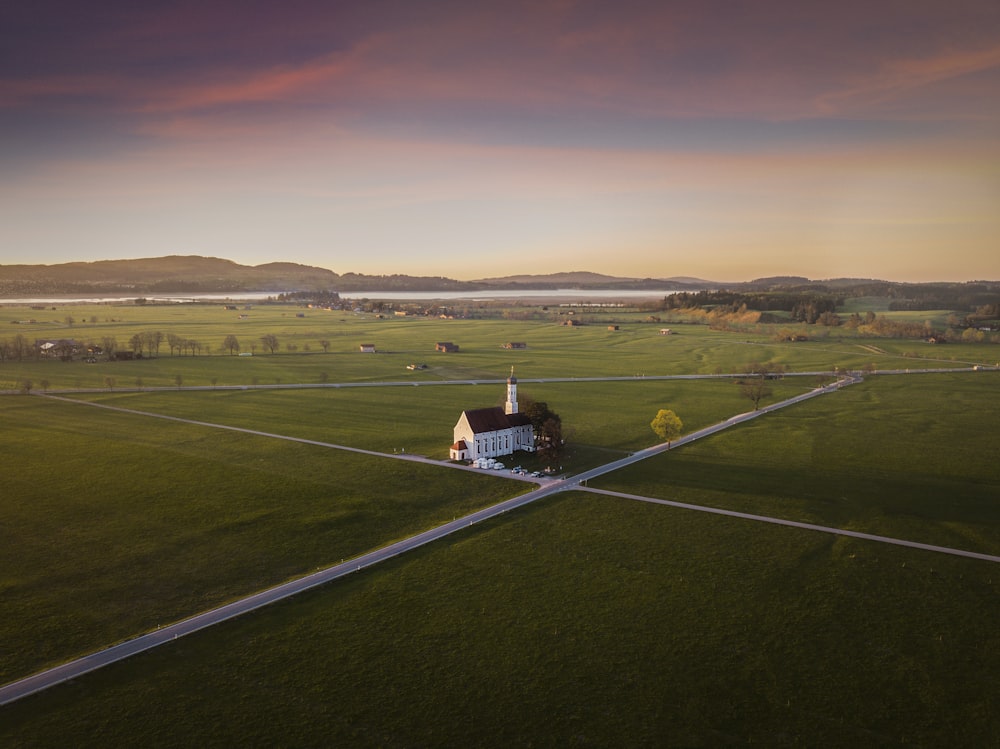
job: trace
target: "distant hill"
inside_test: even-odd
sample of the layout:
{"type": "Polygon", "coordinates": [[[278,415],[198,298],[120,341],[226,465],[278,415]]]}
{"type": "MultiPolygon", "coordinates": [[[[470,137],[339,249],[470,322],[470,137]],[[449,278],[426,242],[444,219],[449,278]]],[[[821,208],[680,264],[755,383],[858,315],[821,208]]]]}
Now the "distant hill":
{"type": "Polygon", "coordinates": [[[698,289],[717,285],[697,279],[681,278],[674,279],[628,278],[581,271],[538,275],[523,275],[468,281],[462,281],[436,276],[339,274],[327,269],[290,262],[273,262],[255,266],[241,265],[230,260],[211,257],[173,255],[162,257],[41,265],[0,265],[0,296],[27,296],[45,294],[88,295],[121,294],[137,296],[178,293],[218,293],[237,294],[241,292],[330,291],[351,294],[379,291],[480,291],[486,289],[545,289],[568,288],[591,289],[698,289]]]}
{"type": "MultiPolygon", "coordinates": [[[[172,293],[219,293],[303,291],[359,292],[395,289],[414,290],[439,290],[467,287],[464,282],[438,277],[416,277],[400,275],[374,276],[351,273],[340,275],[327,269],[290,262],[275,262],[254,266],[241,265],[226,259],[197,256],[165,256],[165,257],[68,263],[48,265],[0,265],[0,296],[23,296],[45,294],[133,294],[137,296],[172,293]]],[[[472,291],[483,287],[478,284],[467,285],[472,291]]]]}
{"type": "Polygon", "coordinates": [[[261,267],[243,266],[229,260],[197,256],[169,256],[165,257],[68,263],[51,265],[0,265],[0,293],[7,295],[50,293],[63,294],[125,293],[204,292],[279,291],[292,287],[327,288],[336,282],[337,275],[328,270],[289,263],[276,263],[261,267]]]}
{"type": "Polygon", "coordinates": [[[493,288],[514,289],[518,288],[535,289],[575,288],[582,289],[638,289],[669,290],[696,288],[707,288],[718,284],[700,279],[678,277],[665,279],[651,278],[618,277],[582,271],[529,275],[519,275],[482,279],[472,282],[486,285],[493,288]]]}
{"type": "Polygon", "coordinates": [[[0,265],[0,297],[50,295],[127,295],[142,296],[184,293],[299,292],[335,292],[353,296],[382,291],[416,291],[549,290],[560,288],[694,292],[730,290],[739,292],[756,291],[836,292],[841,295],[891,296],[901,304],[950,307],[944,302],[957,294],[962,297],[962,306],[977,299],[979,304],[991,303],[997,282],[977,282],[966,284],[906,284],[868,279],[839,278],[819,282],[798,276],[777,276],[736,283],[725,283],[689,277],[653,278],[619,277],[583,271],[533,275],[521,275],[465,281],[436,276],[339,274],[327,269],[284,261],[248,266],[214,257],[172,255],[164,257],[41,265],[0,265]]]}
{"type": "Polygon", "coordinates": [[[640,279],[617,277],[582,271],[532,275],[514,275],[510,276],[479,279],[475,282],[493,285],[518,284],[536,284],[540,283],[557,285],[561,284],[580,285],[589,285],[609,283],[632,282],[640,279]]]}

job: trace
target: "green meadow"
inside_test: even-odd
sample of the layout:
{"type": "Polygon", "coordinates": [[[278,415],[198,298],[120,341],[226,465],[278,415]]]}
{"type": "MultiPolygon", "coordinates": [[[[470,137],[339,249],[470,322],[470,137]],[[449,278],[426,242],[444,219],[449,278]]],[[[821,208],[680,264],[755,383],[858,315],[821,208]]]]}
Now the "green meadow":
{"type": "MultiPolygon", "coordinates": [[[[15,746],[348,745],[352,746],[821,744],[831,746],[896,744],[982,746],[1000,741],[993,676],[1000,661],[996,564],[575,491],[541,502],[357,575],[0,709],[0,744],[15,746]]],[[[577,472],[654,444],[649,422],[659,407],[675,409],[689,432],[753,408],[730,379],[652,381],[642,375],[735,372],[755,360],[797,371],[949,367],[991,362],[996,346],[848,338],[779,344],[766,334],[725,332],[673,322],[671,337],[636,312],[588,313],[585,327],[560,327],[558,309],[531,319],[419,320],[258,306],[237,324],[232,310],[181,306],[81,309],[69,328],[76,339],[154,329],[212,340],[215,351],[126,362],[1,362],[0,386],[32,379],[33,390],[93,389],[65,394],[79,403],[16,395],[0,398],[5,420],[0,442],[9,469],[0,508],[0,680],[7,681],[401,538],[531,488],[498,475],[482,475],[93,407],[94,403],[378,451],[415,453],[443,461],[460,410],[500,404],[512,364],[523,396],[546,402],[564,419],[564,471],[577,472]],[[281,340],[281,352],[234,358],[216,350],[230,332],[246,343],[271,331],[281,340]],[[629,376],[626,382],[525,382],[535,378],[629,376]],[[334,387],[334,383],[401,382],[393,387],[334,387]],[[458,354],[437,354],[434,342],[460,343],[458,354]],[[495,384],[434,384],[475,378],[497,379],[495,384]],[[360,342],[375,342],[380,354],[361,354],[360,342]],[[528,349],[503,350],[504,341],[525,341],[528,349]]],[[[590,482],[593,487],[796,520],[999,555],[998,372],[884,375],[763,417],[590,482]]],[[[816,387],[817,377],[775,380],[767,403],[816,387]]]]}
{"type": "MultiPolygon", "coordinates": [[[[342,387],[197,391],[113,392],[73,395],[74,399],[351,446],[388,453],[403,450],[435,459],[447,459],[453,428],[462,409],[502,405],[507,390],[499,380],[493,383],[374,387],[342,387]]],[[[592,448],[620,455],[655,444],[656,438],[648,425],[658,409],[668,407],[682,415],[686,431],[691,431],[752,409],[752,404],[741,395],[739,387],[728,379],[711,380],[633,380],[618,382],[520,382],[518,399],[544,401],[562,418],[570,450],[592,448]]],[[[761,405],[811,389],[817,382],[812,378],[789,378],[772,383],[772,395],[761,405]]]]}
{"type": "Polygon", "coordinates": [[[684,449],[646,460],[634,467],[595,479],[592,486],[635,494],[800,521],[996,555],[1000,555],[1000,435],[995,428],[1000,411],[1000,372],[874,377],[826,396],[774,413],[733,430],[692,443],[684,449]]]}
{"type": "Polygon", "coordinates": [[[104,337],[114,337],[120,349],[127,349],[132,335],[155,331],[199,342],[197,352],[170,350],[165,339],[156,358],[118,362],[0,361],[0,389],[16,389],[29,380],[35,389],[111,389],[189,386],[243,386],[306,383],[374,381],[440,381],[505,377],[513,365],[522,377],[615,376],[735,372],[753,362],[770,362],[797,371],[874,368],[920,368],[997,363],[996,345],[971,343],[936,346],[921,341],[853,338],[847,331],[811,328],[815,340],[793,343],[773,341],[773,328],[741,332],[718,331],[698,324],[646,322],[640,313],[614,310],[582,313],[576,318],[587,323],[577,328],[559,325],[569,317],[557,307],[527,319],[506,319],[497,310],[483,310],[484,319],[469,320],[386,316],[339,311],[311,310],[288,305],[260,305],[247,312],[223,310],[222,305],[106,306],[96,305],[39,312],[35,325],[8,325],[30,314],[22,308],[0,307],[0,339],[20,334],[29,340],[70,338],[100,345],[104,337]],[[245,356],[228,356],[222,345],[228,335],[235,335],[245,356]],[[435,352],[435,343],[448,340],[461,346],[457,355],[435,352]],[[268,333],[277,337],[278,349],[272,355],[260,341],[268,333]],[[526,342],[528,349],[504,350],[504,342],[526,342]],[[378,354],[360,353],[360,343],[374,343],[378,354]],[[408,371],[407,364],[427,364],[427,370],[408,371]],[[675,335],[659,335],[663,326],[671,327],[675,335]]]}
{"type": "MultiPolygon", "coordinates": [[[[1000,738],[995,674],[1000,664],[1000,575],[997,564],[576,491],[546,500],[362,573],[8,706],[0,737],[13,746],[158,745],[540,746],[895,745],[989,747],[1000,738]]],[[[996,455],[996,437],[975,432],[989,417],[963,410],[947,440],[956,462],[938,464],[944,496],[913,496],[913,487],[928,476],[925,438],[907,438],[938,420],[942,389],[996,417],[995,380],[921,374],[913,399],[896,378],[881,378],[755,421],[602,479],[602,485],[701,504],[777,513],[874,532],[907,531],[933,543],[957,532],[965,547],[995,553],[999,539],[998,475],[986,465],[963,473],[963,457],[973,451],[996,455]],[[874,403],[896,430],[893,448],[873,452],[872,419],[852,414],[874,403]],[[769,474],[787,464],[786,486],[769,474]],[[822,469],[812,482],[804,473],[822,469]]],[[[926,434],[930,443],[948,432],[943,426],[926,434]]]]}
{"type": "MultiPolygon", "coordinates": [[[[530,488],[489,474],[477,475],[100,408],[35,397],[12,396],[4,399],[6,428],[0,435],[0,444],[16,473],[7,483],[11,493],[0,509],[9,540],[0,553],[4,573],[5,615],[0,625],[9,653],[0,662],[7,680],[371,549],[530,488]],[[46,611],[42,628],[31,623],[39,611],[46,611]]],[[[417,387],[110,393],[79,396],[105,405],[383,452],[408,452],[446,461],[453,425],[463,408],[495,405],[505,392],[499,385],[417,387]]],[[[731,382],[712,380],[541,384],[521,388],[562,409],[570,443],[565,463],[576,472],[655,443],[648,420],[664,404],[684,414],[688,431],[722,420],[750,406],[731,382]]],[[[776,383],[777,392],[801,393],[801,383],[776,383]]],[[[546,467],[532,455],[521,461],[532,469],[546,467]]]]}
{"type": "Polygon", "coordinates": [[[503,479],[138,416],[36,398],[12,397],[3,400],[5,427],[0,436],[7,471],[0,513],[5,542],[0,548],[0,679],[7,681],[389,543],[523,491],[528,485],[503,479]]]}

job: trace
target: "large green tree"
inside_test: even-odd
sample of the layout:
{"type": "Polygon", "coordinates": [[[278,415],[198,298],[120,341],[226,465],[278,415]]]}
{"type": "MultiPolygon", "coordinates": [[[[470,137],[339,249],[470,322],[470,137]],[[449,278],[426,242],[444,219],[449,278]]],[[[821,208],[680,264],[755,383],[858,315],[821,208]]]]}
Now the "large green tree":
{"type": "Polygon", "coordinates": [[[669,448],[671,442],[679,437],[682,432],[683,425],[681,420],[674,411],[666,409],[660,409],[650,424],[652,429],[663,441],[667,442],[669,448]]]}
{"type": "Polygon", "coordinates": [[[538,402],[529,400],[523,411],[531,421],[535,439],[536,453],[541,457],[551,460],[558,460],[562,455],[564,444],[561,418],[549,408],[546,402],[538,402]]]}

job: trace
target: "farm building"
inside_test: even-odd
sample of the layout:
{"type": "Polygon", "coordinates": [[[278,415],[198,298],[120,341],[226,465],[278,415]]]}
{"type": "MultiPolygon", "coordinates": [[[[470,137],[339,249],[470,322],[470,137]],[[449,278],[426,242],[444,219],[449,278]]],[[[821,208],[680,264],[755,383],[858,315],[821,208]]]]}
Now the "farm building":
{"type": "Polygon", "coordinates": [[[363,343],[359,345],[359,350],[363,353],[376,353],[376,348],[375,344],[371,343],[363,343]]]}
{"type": "Polygon", "coordinates": [[[527,344],[523,342],[508,342],[503,344],[503,348],[508,350],[513,349],[527,349],[527,344]]]}
{"type": "Polygon", "coordinates": [[[435,346],[435,350],[439,352],[459,352],[459,346],[451,342],[438,342],[435,346]]]}
{"type": "Polygon", "coordinates": [[[532,425],[527,415],[518,412],[517,395],[517,381],[512,372],[507,381],[507,397],[504,407],[483,408],[463,411],[454,429],[453,440],[449,453],[451,460],[472,460],[508,455],[518,450],[534,451],[534,438],[532,425]]]}

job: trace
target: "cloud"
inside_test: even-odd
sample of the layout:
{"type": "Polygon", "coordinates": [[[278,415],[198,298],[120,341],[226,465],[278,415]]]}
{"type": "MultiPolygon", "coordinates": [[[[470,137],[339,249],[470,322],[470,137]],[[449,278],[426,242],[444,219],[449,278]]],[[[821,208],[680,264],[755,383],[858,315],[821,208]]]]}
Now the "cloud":
{"type": "MultiPolygon", "coordinates": [[[[954,50],[923,58],[890,60],[881,64],[875,73],[855,78],[846,88],[822,95],[817,100],[818,111],[824,114],[832,114],[870,110],[941,82],[948,81],[973,74],[995,71],[1000,67],[1000,44],[992,47],[975,50],[954,50]]],[[[995,81],[989,81],[979,93],[989,99],[995,99],[995,81]]]]}
{"type": "Polygon", "coordinates": [[[50,49],[54,62],[17,78],[0,79],[0,107],[93,106],[135,117],[143,132],[181,132],[177,118],[192,124],[195,117],[233,112],[235,117],[266,121],[276,113],[298,110],[323,118],[358,118],[387,123],[453,122],[482,117],[517,119],[567,118],[568,125],[592,114],[621,120],[726,118],[771,121],[866,115],[885,116],[895,103],[907,102],[896,116],[942,115],[942,95],[966,102],[954,114],[965,117],[978,101],[993,98],[990,82],[973,85],[970,74],[989,72],[998,66],[1000,47],[981,41],[991,35],[988,16],[975,28],[962,27],[963,11],[897,5],[862,10],[773,0],[760,6],[735,4],[724,12],[708,4],[627,2],[611,6],[582,2],[519,3],[512,0],[504,4],[435,3],[415,13],[390,3],[351,11],[299,4],[284,13],[253,4],[233,27],[234,8],[207,10],[184,4],[179,10],[135,11],[128,24],[72,40],[83,63],[50,49]],[[962,88],[939,89],[962,78],[962,88]]]}

